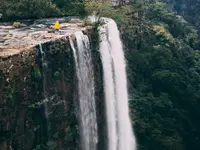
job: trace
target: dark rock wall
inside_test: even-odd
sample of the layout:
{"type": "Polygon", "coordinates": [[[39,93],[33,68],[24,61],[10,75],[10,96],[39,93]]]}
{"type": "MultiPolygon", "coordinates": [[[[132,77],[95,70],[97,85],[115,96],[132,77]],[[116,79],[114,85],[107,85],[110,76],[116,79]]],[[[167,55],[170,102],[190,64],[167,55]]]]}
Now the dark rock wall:
{"type": "MultiPolygon", "coordinates": [[[[19,54],[6,58],[0,60],[0,150],[75,150],[79,148],[79,131],[77,118],[77,92],[75,68],[73,54],[67,37],[62,38],[49,42],[38,45],[19,54]]],[[[98,31],[91,29],[89,29],[83,33],[88,35],[91,42],[93,64],[95,75],[95,90],[97,115],[99,130],[99,141],[98,146],[100,150],[106,149],[106,131],[104,111],[102,69],[100,55],[98,51],[98,31]]]]}
{"type": "Polygon", "coordinates": [[[35,50],[27,53],[24,52],[1,61],[0,64],[0,144],[0,149],[5,149],[5,147],[10,147],[10,145],[19,145],[20,147],[24,147],[24,144],[27,143],[26,146],[28,147],[32,144],[26,142],[29,142],[25,140],[28,133],[26,131],[27,127],[26,122],[26,112],[28,112],[28,107],[31,102],[38,98],[37,95],[33,96],[27,93],[31,93],[33,89],[31,85],[31,74],[29,73],[31,70],[32,64],[34,61],[35,50]]]}
{"type": "Polygon", "coordinates": [[[63,38],[58,40],[42,44],[43,51],[45,52],[45,56],[41,56],[39,49],[39,46],[11,57],[0,60],[0,149],[3,150],[11,149],[16,150],[25,150],[36,149],[34,150],[57,149],[74,150],[78,144],[78,130],[73,101],[74,79],[73,56],[67,38],[63,38]],[[42,59],[43,57],[43,66],[42,63],[42,59]]]}

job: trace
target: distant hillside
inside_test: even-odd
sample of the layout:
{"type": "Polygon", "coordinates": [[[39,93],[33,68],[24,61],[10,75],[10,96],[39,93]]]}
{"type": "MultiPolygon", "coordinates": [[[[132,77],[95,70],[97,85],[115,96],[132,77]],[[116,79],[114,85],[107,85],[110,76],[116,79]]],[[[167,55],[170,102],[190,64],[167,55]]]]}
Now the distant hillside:
{"type": "Polygon", "coordinates": [[[200,29],[200,1],[198,0],[162,0],[165,2],[175,11],[179,14],[183,15],[186,19],[187,20],[191,23],[193,24],[200,29]]]}

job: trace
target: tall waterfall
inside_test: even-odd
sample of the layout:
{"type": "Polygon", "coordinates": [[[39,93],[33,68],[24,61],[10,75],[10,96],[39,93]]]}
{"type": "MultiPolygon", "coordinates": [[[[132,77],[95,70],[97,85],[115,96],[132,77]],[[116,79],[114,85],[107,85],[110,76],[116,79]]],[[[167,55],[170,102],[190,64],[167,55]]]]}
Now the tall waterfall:
{"type": "Polygon", "coordinates": [[[47,80],[46,77],[46,73],[45,73],[48,67],[47,62],[45,60],[46,55],[44,51],[43,50],[41,42],[39,45],[39,52],[41,56],[42,71],[43,77],[43,92],[45,99],[41,102],[44,104],[45,114],[45,115],[48,120],[49,116],[48,111],[48,107],[47,103],[48,101],[48,97],[46,89],[46,84],[47,80]]]}
{"type": "Polygon", "coordinates": [[[98,142],[97,128],[96,112],[95,101],[94,81],[94,77],[92,61],[90,47],[90,45],[88,37],[81,32],[76,32],[75,35],[77,43],[77,48],[75,48],[74,44],[70,36],[69,40],[71,47],[73,51],[75,62],[76,68],[76,72],[78,83],[78,92],[79,106],[79,110],[78,114],[79,114],[81,141],[82,146],[81,149],[86,150],[96,150],[97,148],[97,140],[98,142]]]}
{"type": "Polygon", "coordinates": [[[133,133],[129,116],[128,101],[127,85],[126,76],[126,67],[124,57],[122,44],[120,39],[120,35],[116,23],[112,19],[102,18],[101,21],[105,23],[104,25],[99,28],[100,40],[100,51],[102,60],[104,77],[104,89],[105,97],[107,122],[108,138],[108,150],[136,150],[136,146],[135,137],[133,133]]]}

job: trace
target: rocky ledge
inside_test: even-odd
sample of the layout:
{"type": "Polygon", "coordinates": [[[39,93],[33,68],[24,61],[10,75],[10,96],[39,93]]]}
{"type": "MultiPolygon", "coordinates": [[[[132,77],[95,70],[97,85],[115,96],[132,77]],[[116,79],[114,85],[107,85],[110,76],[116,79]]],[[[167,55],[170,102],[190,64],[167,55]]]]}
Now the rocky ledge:
{"type": "Polygon", "coordinates": [[[18,28],[15,28],[14,25],[10,25],[9,23],[5,24],[0,24],[0,58],[4,58],[21,52],[25,50],[29,50],[36,45],[40,44],[41,43],[45,43],[49,41],[54,40],[71,35],[75,32],[80,30],[85,31],[89,28],[84,25],[84,22],[78,19],[60,18],[56,19],[43,19],[34,21],[33,23],[28,25],[24,24],[21,24],[22,27],[18,28]],[[60,30],[58,31],[53,30],[51,27],[56,21],[56,20],[60,21],[60,30]]]}

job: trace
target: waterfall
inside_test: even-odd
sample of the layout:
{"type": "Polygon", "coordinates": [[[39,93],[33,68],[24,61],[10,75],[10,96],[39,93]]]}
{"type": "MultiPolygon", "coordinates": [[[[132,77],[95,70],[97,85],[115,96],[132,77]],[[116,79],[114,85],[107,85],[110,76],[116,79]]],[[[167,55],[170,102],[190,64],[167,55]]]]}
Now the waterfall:
{"type": "Polygon", "coordinates": [[[104,84],[105,101],[106,109],[108,137],[108,150],[136,150],[136,142],[134,134],[132,130],[130,118],[129,119],[128,98],[127,86],[126,75],[126,68],[123,51],[122,43],[120,39],[120,35],[116,23],[111,19],[105,18],[101,18],[101,21],[106,23],[99,28],[100,40],[100,52],[103,66],[104,84]]]}
{"type": "Polygon", "coordinates": [[[48,110],[48,106],[47,104],[49,100],[48,101],[48,97],[46,89],[46,82],[47,82],[45,70],[46,71],[48,67],[47,64],[47,62],[45,60],[45,56],[46,58],[45,53],[43,50],[41,42],[39,45],[39,52],[41,56],[42,71],[43,77],[43,92],[45,99],[43,100],[44,104],[44,107],[45,115],[47,119],[47,122],[49,117],[48,110]]]}
{"type": "Polygon", "coordinates": [[[78,109],[80,129],[81,141],[81,149],[86,150],[96,150],[97,148],[98,135],[97,134],[97,125],[96,114],[95,99],[94,80],[94,76],[93,69],[91,53],[90,49],[90,45],[88,37],[81,32],[80,31],[75,33],[76,40],[77,44],[77,48],[75,48],[74,44],[70,36],[69,38],[70,44],[73,51],[73,52],[75,63],[77,80],[78,84],[78,95],[79,105],[78,109]]]}

